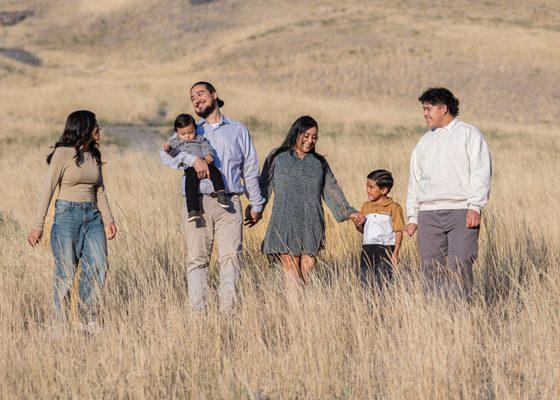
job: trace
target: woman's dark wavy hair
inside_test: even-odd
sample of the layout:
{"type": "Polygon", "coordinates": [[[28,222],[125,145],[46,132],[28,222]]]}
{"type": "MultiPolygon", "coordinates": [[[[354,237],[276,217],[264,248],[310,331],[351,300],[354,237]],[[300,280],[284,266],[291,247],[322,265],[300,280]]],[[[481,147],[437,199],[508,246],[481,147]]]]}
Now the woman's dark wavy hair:
{"type": "MultiPolygon", "coordinates": [[[[289,151],[293,151],[298,137],[302,134],[308,130],[312,128],[318,128],[318,124],[312,117],[308,116],[301,116],[293,123],[288,133],[280,147],[276,149],[271,158],[271,161],[278,155],[283,152],[289,151]]],[[[315,147],[311,152],[321,163],[326,171],[327,165],[325,157],[317,153],[316,154],[315,147]]]]}
{"type": "MultiPolygon", "coordinates": [[[[195,83],[191,86],[191,91],[195,86],[199,85],[203,85],[211,94],[215,94],[216,90],[212,84],[208,82],[204,81],[200,81],[195,83]]],[[[224,106],[224,101],[218,97],[216,101],[217,101],[218,108],[220,108],[224,106]]]]}
{"type": "Polygon", "coordinates": [[[421,104],[426,102],[433,105],[439,105],[443,104],[446,105],[449,112],[455,118],[459,113],[459,100],[455,97],[451,91],[446,88],[442,87],[433,87],[426,90],[419,96],[418,100],[421,104]]]}
{"type": "Polygon", "coordinates": [[[85,110],[79,110],[68,115],[64,130],[58,141],[55,143],[53,152],[47,156],[47,164],[50,164],[53,155],[57,147],[71,147],[75,149],[76,153],[74,157],[76,160],[76,165],[79,165],[79,150],[82,145],[89,142],[88,148],[85,151],[89,151],[96,160],[98,165],[102,164],[101,155],[97,143],[91,140],[93,133],[97,126],[97,122],[95,114],[93,112],[85,110]]]}

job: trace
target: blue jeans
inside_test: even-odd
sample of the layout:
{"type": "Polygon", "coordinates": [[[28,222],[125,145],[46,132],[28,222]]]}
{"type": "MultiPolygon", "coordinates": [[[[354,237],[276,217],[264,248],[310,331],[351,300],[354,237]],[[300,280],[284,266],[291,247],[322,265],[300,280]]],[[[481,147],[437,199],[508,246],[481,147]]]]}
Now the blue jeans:
{"type": "Polygon", "coordinates": [[[64,320],[65,316],[62,303],[67,299],[72,288],[76,272],[79,274],[78,283],[78,311],[81,321],[89,322],[96,319],[100,293],[104,282],[107,269],[107,248],[103,220],[95,202],[74,202],[62,200],[57,200],[55,206],[55,217],[51,232],[51,246],[55,261],[54,282],[54,301],[57,318],[64,320]]]}

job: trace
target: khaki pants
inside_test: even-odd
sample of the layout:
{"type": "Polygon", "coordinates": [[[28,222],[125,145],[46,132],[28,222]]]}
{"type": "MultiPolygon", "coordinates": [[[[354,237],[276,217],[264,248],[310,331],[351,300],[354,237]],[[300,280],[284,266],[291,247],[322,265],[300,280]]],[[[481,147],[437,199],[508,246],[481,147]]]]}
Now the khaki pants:
{"type": "Polygon", "coordinates": [[[217,199],[204,195],[201,199],[201,217],[199,221],[187,222],[186,213],[186,207],[184,208],[183,227],[188,252],[187,263],[187,279],[190,303],[195,309],[200,310],[204,309],[207,303],[208,291],[208,266],[214,241],[216,241],[220,277],[219,294],[219,306],[221,312],[229,312],[235,303],[237,294],[237,286],[240,274],[240,259],[242,251],[242,210],[239,196],[235,195],[230,198],[230,207],[226,210],[217,203],[217,199]]]}
{"type": "Polygon", "coordinates": [[[425,289],[430,292],[436,292],[445,296],[467,300],[471,299],[473,283],[473,271],[472,266],[478,255],[478,240],[479,228],[470,229],[466,227],[466,209],[443,209],[441,210],[420,211],[418,218],[418,241],[424,279],[425,289]]]}

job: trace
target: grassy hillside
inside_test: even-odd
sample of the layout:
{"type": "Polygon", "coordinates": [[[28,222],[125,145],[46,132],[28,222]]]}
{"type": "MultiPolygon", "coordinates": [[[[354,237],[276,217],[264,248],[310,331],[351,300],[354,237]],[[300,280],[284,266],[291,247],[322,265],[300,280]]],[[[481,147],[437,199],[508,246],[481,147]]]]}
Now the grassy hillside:
{"type": "MultiPolygon", "coordinates": [[[[560,149],[560,15],[556,1],[427,2],[248,1],[127,0],[69,1],[3,0],[0,11],[30,9],[34,14],[15,26],[0,26],[0,48],[22,48],[43,60],[40,66],[30,66],[0,55],[0,333],[0,398],[245,398],[249,399],[334,398],[446,399],[451,398],[558,398],[560,371],[560,284],[560,179],[557,174],[560,149]],[[355,277],[361,237],[348,223],[337,224],[327,216],[327,244],[311,286],[295,303],[283,295],[279,270],[269,266],[259,251],[271,210],[253,230],[245,230],[241,304],[232,318],[218,315],[214,297],[207,315],[194,314],[187,305],[184,262],[186,252],[180,227],[180,173],[162,167],[149,141],[165,133],[176,113],[191,112],[187,90],[192,82],[202,79],[213,81],[226,103],[224,113],[249,125],[261,160],[282,139],[293,120],[304,113],[317,117],[320,127],[319,151],[326,155],[351,204],[357,207],[365,200],[365,175],[374,168],[392,169],[396,183],[392,196],[403,205],[405,200],[409,154],[425,128],[417,96],[426,86],[447,85],[461,99],[461,117],[481,128],[491,148],[494,168],[491,202],[485,212],[476,272],[476,299],[471,308],[426,298],[419,287],[415,240],[406,238],[395,287],[385,300],[363,294],[355,277]],[[103,333],[91,338],[73,327],[55,329],[50,323],[53,261],[47,239],[32,250],[25,241],[45,172],[45,156],[61,131],[67,114],[82,107],[95,111],[102,123],[105,182],[120,233],[109,245],[110,270],[104,291],[103,333]]],[[[212,260],[212,285],[216,284],[217,268],[212,260]]]]}

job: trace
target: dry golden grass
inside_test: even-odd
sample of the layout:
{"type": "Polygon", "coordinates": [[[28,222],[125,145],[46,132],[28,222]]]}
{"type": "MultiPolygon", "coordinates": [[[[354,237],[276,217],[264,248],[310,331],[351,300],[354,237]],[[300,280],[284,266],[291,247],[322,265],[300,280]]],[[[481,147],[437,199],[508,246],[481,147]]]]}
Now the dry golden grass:
{"type": "MultiPolygon", "coordinates": [[[[393,4],[373,3],[220,1],[197,7],[178,1],[35,2],[21,2],[38,10],[35,18],[6,31],[3,46],[22,45],[44,58],[44,67],[30,68],[0,59],[0,97],[2,101],[0,135],[0,398],[349,398],[434,399],[463,398],[559,398],[560,360],[560,203],[558,107],[559,25],[553,2],[471,5],[459,1],[444,9],[416,2],[393,4]],[[485,213],[476,272],[476,300],[470,308],[425,297],[420,290],[414,241],[406,238],[396,283],[385,299],[364,295],[355,277],[361,236],[347,223],[337,224],[328,217],[326,246],[312,283],[296,304],[283,298],[280,270],[269,265],[259,252],[270,209],[261,224],[245,232],[245,254],[239,307],[230,318],[218,314],[214,297],[206,314],[195,314],[188,306],[184,267],[186,252],[180,228],[180,174],[160,165],[156,149],[149,153],[133,146],[102,145],[109,196],[120,232],[110,244],[110,269],[104,292],[102,333],[90,338],[74,328],[50,325],[53,259],[46,240],[33,250],[25,242],[45,168],[44,157],[61,130],[67,113],[79,108],[91,108],[104,123],[166,123],[178,113],[188,111],[186,88],[200,77],[214,81],[226,103],[225,114],[249,124],[261,159],[278,144],[294,119],[307,112],[320,122],[319,149],[328,159],[350,202],[357,207],[364,201],[365,175],[374,168],[389,168],[395,176],[394,198],[404,205],[409,154],[424,130],[416,96],[427,84],[448,84],[462,100],[464,119],[479,126],[490,144],[495,172],[490,204],[485,213]]],[[[14,10],[22,5],[12,0],[5,6],[14,10]]],[[[216,265],[212,261],[212,282],[216,282],[216,265]]]]}

